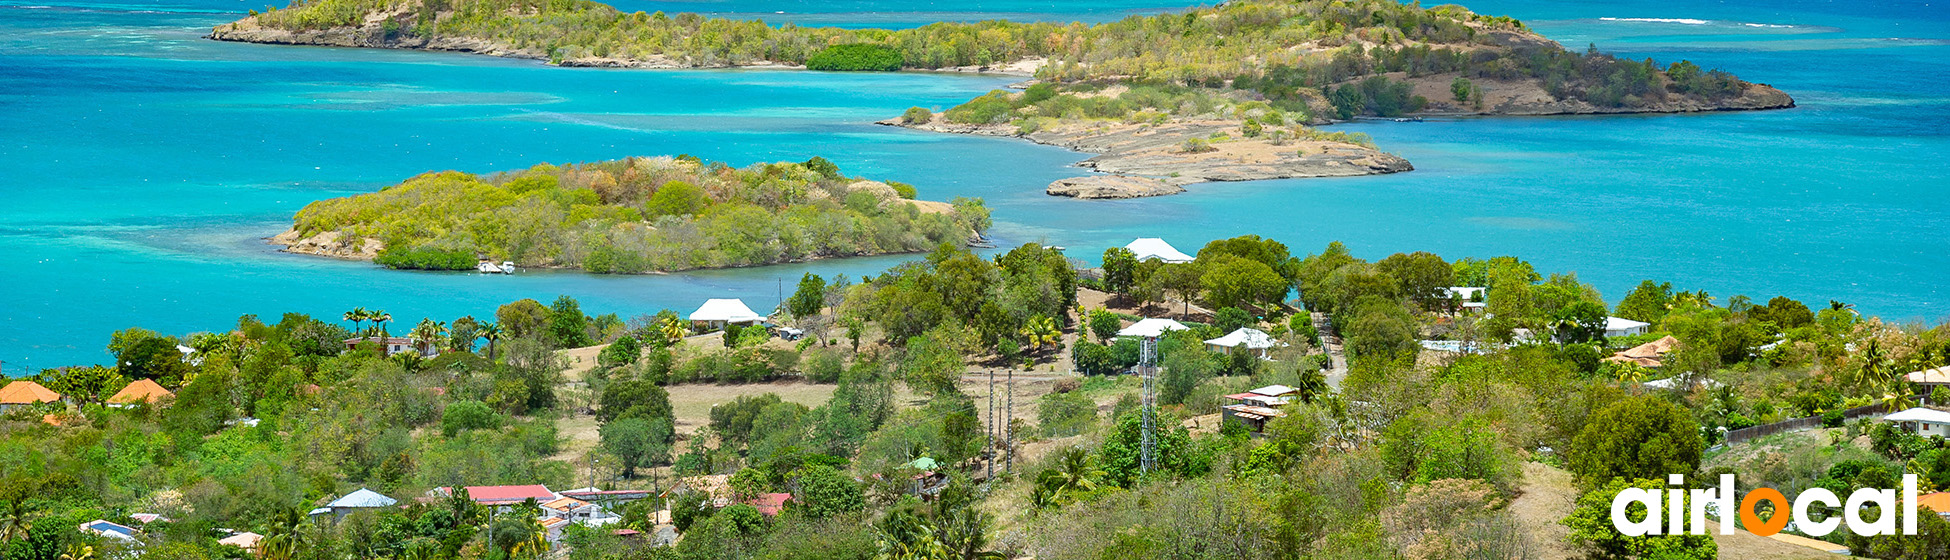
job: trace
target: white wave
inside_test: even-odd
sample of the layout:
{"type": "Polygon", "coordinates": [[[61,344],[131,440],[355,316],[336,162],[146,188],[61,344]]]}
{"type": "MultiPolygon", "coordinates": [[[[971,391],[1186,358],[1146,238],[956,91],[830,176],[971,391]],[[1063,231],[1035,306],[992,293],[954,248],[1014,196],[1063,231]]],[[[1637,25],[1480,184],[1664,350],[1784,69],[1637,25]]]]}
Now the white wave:
{"type": "Polygon", "coordinates": [[[1600,20],[1607,21],[1639,22],[1656,23],[1675,23],[1691,25],[1704,25],[1711,23],[1707,20],[1680,18],[1627,18],[1601,17],[1600,20]]]}

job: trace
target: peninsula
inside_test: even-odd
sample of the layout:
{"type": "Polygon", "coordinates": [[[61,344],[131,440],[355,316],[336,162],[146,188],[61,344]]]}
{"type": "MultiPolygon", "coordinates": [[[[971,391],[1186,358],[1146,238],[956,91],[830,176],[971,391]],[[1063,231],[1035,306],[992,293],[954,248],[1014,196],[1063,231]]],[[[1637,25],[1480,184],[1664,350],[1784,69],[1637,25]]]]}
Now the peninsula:
{"type": "Polygon", "coordinates": [[[211,39],[263,43],[439,50],[536,59],[557,65],[650,68],[771,67],[863,71],[921,70],[991,72],[1030,76],[1052,89],[1028,101],[1022,93],[991,93],[947,112],[945,121],[915,119],[914,111],[889,124],[942,132],[1013,136],[1098,154],[1083,165],[1111,174],[1057,182],[1051,194],[1113,197],[1168,194],[1191,182],[1390,173],[1412,169],[1407,162],[1350,138],[1334,138],[1306,128],[1364,116],[1609,114],[1774,109],[1795,106],[1787,93],[1686,61],[1624,60],[1590,49],[1570,51],[1508,17],[1486,16],[1452,4],[1429,8],[1386,0],[1244,0],[1093,25],[1007,22],[941,23],[901,30],[805,27],[686,14],[628,13],[587,0],[306,0],[213,28],[211,39]],[[1280,114],[1271,131],[1262,116],[1280,114]]]}
{"type": "Polygon", "coordinates": [[[508,260],[527,267],[575,268],[598,273],[638,273],[763,265],[825,258],[917,252],[976,239],[989,225],[989,212],[980,199],[958,198],[951,203],[916,200],[912,185],[845,177],[827,159],[761,164],[740,168],[678,155],[557,166],[544,164],[524,170],[481,176],[452,171],[424,174],[374,193],[314,202],[295,215],[291,229],[270,239],[294,253],[373,261],[392,268],[451,270],[474,269],[477,259],[508,260]]]}

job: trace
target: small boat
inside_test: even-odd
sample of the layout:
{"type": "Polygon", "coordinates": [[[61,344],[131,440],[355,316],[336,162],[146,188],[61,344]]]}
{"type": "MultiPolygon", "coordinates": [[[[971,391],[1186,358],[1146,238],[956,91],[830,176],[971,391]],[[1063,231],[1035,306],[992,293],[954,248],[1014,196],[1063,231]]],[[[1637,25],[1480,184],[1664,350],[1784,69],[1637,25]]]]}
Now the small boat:
{"type": "Polygon", "coordinates": [[[1419,117],[1399,117],[1392,120],[1395,122],[1401,123],[1414,122],[1423,122],[1423,119],[1419,117]]]}
{"type": "Polygon", "coordinates": [[[481,260],[477,265],[477,271],[482,273],[497,274],[510,274],[514,272],[516,268],[512,261],[504,261],[498,264],[488,260],[481,260]]]}

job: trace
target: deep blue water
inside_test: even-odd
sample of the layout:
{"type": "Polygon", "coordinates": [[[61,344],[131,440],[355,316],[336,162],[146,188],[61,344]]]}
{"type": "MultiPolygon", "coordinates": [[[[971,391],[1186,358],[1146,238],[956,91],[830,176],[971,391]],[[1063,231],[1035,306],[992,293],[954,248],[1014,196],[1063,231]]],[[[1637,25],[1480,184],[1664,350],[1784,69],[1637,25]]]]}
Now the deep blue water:
{"type": "MultiPolygon", "coordinates": [[[[310,313],[330,318],[354,306],[387,309],[403,322],[486,314],[510,299],[574,294],[587,310],[632,316],[666,307],[687,311],[706,297],[741,297],[763,309],[802,272],[874,274],[902,256],[647,277],[528,272],[509,277],[386,271],[370,265],[279,254],[261,242],[310,200],[365,192],[427,170],[491,171],[550,163],[684,152],[737,164],[825,155],[853,174],[912,182],[928,197],[984,196],[996,210],[998,238],[1064,245],[1085,260],[1137,236],[1161,236],[1189,252],[1213,238],[1253,232],[1281,239],[1304,255],[1337,238],[1366,258],[1422,248],[1453,257],[1517,254],[1550,271],[1574,270],[1614,300],[1644,277],[1716,294],[1846,301],[1885,317],[1938,320],[1950,314],[1943,271],[1950,270],[1950,172],[1950,6],[1933,2],[1632,1],[1595,3],[1501,0],[1467,3],[1479,12],[1517,16],[1562,43],[1667,61],[1685,58],[1788,90],[1802,103],[1796,110],[1711,115],[1476,119],[1346,124],[1414,162],[1418,171],[1386,177],[1199,185],[1185,195],[1114,203],[1054,199],[1041,194],[1048,181],[1076,174],[1077,153],[1015,141],[915,133],[870,125],[909,106],[947,107],[1011,79],[923,74],[836,74],[778,71],[645,71],[547,68],[532,62],[446,54],[249,45],[201,41],[200,33],[262,3],[233,0],[0,1],[0,372],[100,361],[111,330],[138,325],[173,334],[226,328],[240,314],[310,313]]],[[[1173,8],[1169,2],[1135,0],[938,2],[729,0],[718,2],[618,2],[625,9],[705,12],[808,24],[900,26],[990,18],[1102,21],[1173,8]]]]}

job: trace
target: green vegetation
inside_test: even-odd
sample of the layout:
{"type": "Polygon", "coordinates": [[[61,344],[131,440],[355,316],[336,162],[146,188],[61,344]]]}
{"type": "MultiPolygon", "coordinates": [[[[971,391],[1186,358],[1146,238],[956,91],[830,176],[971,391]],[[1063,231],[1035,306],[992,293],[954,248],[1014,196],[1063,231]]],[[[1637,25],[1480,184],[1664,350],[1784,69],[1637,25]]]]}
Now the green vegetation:
{"type": "Polygon", "coordinates": [[[294,217],[294,228],[303,236],[336,230],[346,239],[378,238],[388,247],[376,261],[391,268],[472,269],[476,254],[525,266],[575,267],[598,273],[630,273],[757,265],[821,258],[922,251],[944,243],[960,243],[988,226],[987,210],[980,200],[956,199],[952,212],[932,213],[899,201],[914,196],[913,186],[848,179],[822,157],[803,163],[758,164],[741,169],[682,158],[644,158],[560,166],[546,165],[483,177],[455,172],[429,173],[371,194],[313,202],[294,217]]]}
{"type": "Polygon", "coordinates": [[[843,71],[895,71],[901,68],[903,58],[900,51],[892,47],[875,44],[843,44],[828,47],[807,57],[805,63],[807,69],[814,70],[843,71]]]}
{"type": "MultiPolygon", "coordinates": [[[[91,546],[100,557],[241,558],[244,553],[214,544],[221,527],[270,535],[265,558],[438,560],[538,558],[547,545],[573,559],[864,558],[1322,558],[1523,557],[1528,536],[1562,522],[1581,555],[1612,558],[1714,558],[1712,537],[1622,537],[1608,525],[1610,494],[1630,485],[1663,488],[1667,472],[1712,485],[1721,472],[1784,491],[1888,487],[1912,472],[1929,492],[1950,485],[1950,444],[1863,419],[1843,424],[1835,411],[1918,394],[1900,372],[1950,364],[1950,326],[1890,325],[1832,302],[1815,310],[1790,298],[1715,297],[1648,281],[1616,309],[1572,272],[1543,273],[1516,257],[1450,260],[1422,251],[1367,261],[1336,242],[1303,257],[1278,241],[1249,235],[1208,242],[1190,263],[1135,262],[1111,250],[1102,281],[1082,276],[1062,251],[1030,243],[987,259],[948,245],[869,278],[802,276],[788,307],[807,338],[785,342],[756,327],[700,338],[674,313],[592,316],[570,297],[503,304],[493,319],[419,320],[409,336],[438,355],[382,356],[370,342],[345,349],[345,338],[387,333],[392,315],[354,308],[342,326],[293,313],[270,325],[248,316],[221,332],[173,336],[132,328],[109,337],[116,364],[41,371],[37,382],[77,396],[72,402],[17,406],[0,415],[0,552],[7,559],[53,560],[91,546]],[[649,531],[665,506],[684,537],[676,547],[653,547],[606,532],[568,528],[559,543],[537,542],[536,512],[520,505],[492,515],[463,498],[310,520],[300,513],[362,486],[404,499],[440,486],[502,484],[665,489],[696,475],[726,475],[719,495],[702,483],[620,507],[620,527],[649,531]],[[1135,377],[1109,375],[1137,363],[1137,341],[1102,337],[1127,312],[1079,308],[1084,284],[1120,289],[1105,302],[1146,315],[1179,315],[1191,328],[1160,337],[1157,423],[1146,435],[1135,377]],[[1260,426],[1216,417],[1225,396],[1276,383],[1298,391],[1260,426]],[[172,520],[144,527],[140,552],[72,529],[95,518],[127,523],[133,512],[160,512],[172,520]],[[988,416],[985,369],[1049,384],[1046,394],[1017,394],[1013,418],[988,416]],[[1820,416],[1829,427],[1711,448],[1728,428],[1820,416]],[[1603,362],[1597,357],[1668,333],[1680,341],[1657,370],[1603,362]],[[154,379],[177,393],[154,405],[110,409],[97,400],[136,379],[154,379]],[[1211,350],[1203,341],[1248,326],[1281,342],[1265,353],[1211,350]],[[1607,340],[1591,319],[1625,311],[1654,319],[1651,334],[1607,340]],[[1348,369],[1330,385],[1312,312],[1346,342],[1348,369]],[[1544,520],[1509,504],[1534,492],[1579,496],[1544,520]],[[570,384],[560,348],[605,343],[591,369],[570,384]],[[1487,313],[1466,309],[1445,287],[1485,285],[1487,313]],[[761,514],[754,496],[792,494],[779,516],[761,514]],[[1474,352],[1424,351],[1420,340],[1448,340],[1474,352]],[[1145,436],[1157,442],[1155,469],[1141,469],[1145,436]],[[1650,375],[1674,380],[1672,389],[1644,385],[1650,375]],[[700,385],[759,382],[733,390],[700,385]]],[[[1950,539],[1950,526],[1927,517],[1917,537],[1836,538],[1860,557],[1917,558],[1950,539]]]]}
{"type": "Polygon", "coordinates": [[[1685,61],[1663,68],[1651,61],[1626,61],[1593,52],[1573,53],[1535,36],[1511,18],[1479,15],[1452,4],[1430,8],[1384,0],[1282,2],[1250,0],[1091,25],[1010,22],[942,23],[901,30],[812,27],[704,17],[695,14],[623,13],[607,5],[581,0],[518,1],[514,0],[311,0],[255,16],[258,25],[285,30],[312,30],[360,25],[374,14],[384,14],[382,26],[391,37],[483,39],[560,60],[601,57],[644,60],[662,56],[700,67],[782,62],[840,71],[991,65],[1038,57],[1048,59],[1037,78],[1062,83],[1113,81],[1251,90],[1289,111],[1312,99],[1332,95],[1342,113],[1386,114],[1419,109],[1412,98],[1368,82],[1384,73],[1404,73],[1411,78],[1454,72],[1473,79],[1534,80],[1559,99],[1581,99],[1604,107],[1641,107],[1679,96],[1711,100],[1738,95],[1746,85],[1724,72],[1705,72],[1685,61]]]}

